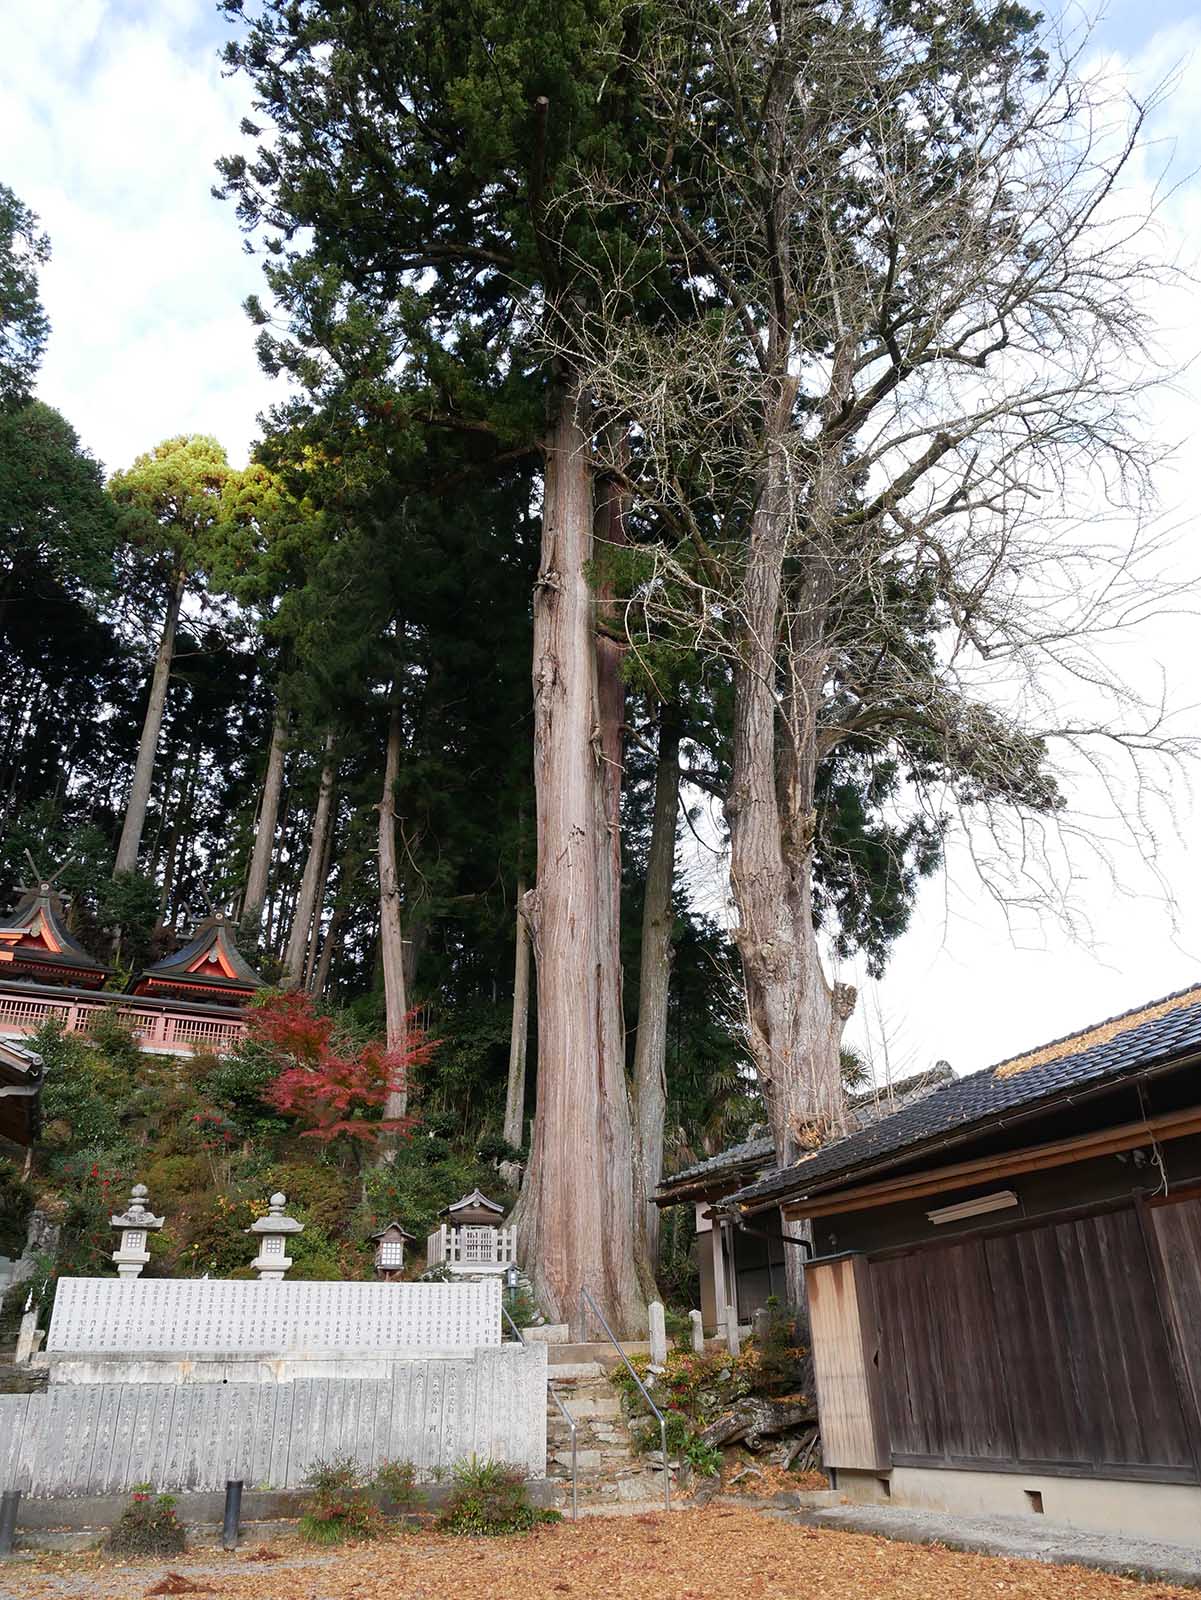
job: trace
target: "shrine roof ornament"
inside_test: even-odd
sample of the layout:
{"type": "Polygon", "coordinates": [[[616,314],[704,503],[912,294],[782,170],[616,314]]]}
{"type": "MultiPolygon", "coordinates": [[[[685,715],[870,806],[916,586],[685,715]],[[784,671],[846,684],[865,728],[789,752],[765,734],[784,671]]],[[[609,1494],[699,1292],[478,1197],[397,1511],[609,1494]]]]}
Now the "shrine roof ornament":
{"type": "Polygon", "coordinates": [[[96,959],[71,934],[66,925],[66,902],[53,883],[69,862],[64,862],[53,876],[44,877],[29,858],[36,874],[33,886],[18,888],[20,898],[11,913],[0,919],[0,978],[32,979],[39,982],[68,983],[81,988],[100,988],[112,972],[96,959]]]}
{"type": "Polygon", "coordinates": [[[130,991],[137,996],[168,992],[192,999],[212,998],[235,1004],[265,986],[263,980],[250,966],[237,948],[232,921],[222,912],[217,910],[201,922],[192,938],[181,950],[149,966],[134,981],[130,991]]]}
{"type": "Polygon", "coordinates": [[[505,1207],[485,1196],[477,1187],[469,1194],[439,1211],[438,1216],[457,1218],[464,1213],[482,1211],[500,1216],[504,1215],[505,1207]]]}

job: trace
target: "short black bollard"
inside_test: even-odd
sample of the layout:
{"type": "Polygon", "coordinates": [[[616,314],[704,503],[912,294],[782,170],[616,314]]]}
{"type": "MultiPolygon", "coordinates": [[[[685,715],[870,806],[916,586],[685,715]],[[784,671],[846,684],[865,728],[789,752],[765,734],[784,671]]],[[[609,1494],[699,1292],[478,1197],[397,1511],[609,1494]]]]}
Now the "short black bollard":
{"type": "Polygon", "coordinates": [[[0,1494],[0,1556],[9,1555],[13,1552],[21,1490],[9,1490],[0,1494]]]}
{"type": "Polygon", "coordinates": [[[222,1541],[224,1550],[235,1550],[238,1545],[240,1526],[240,1515],[243,1485],[242,1480],[229,1480],[226,1484],[222,1541]]]}

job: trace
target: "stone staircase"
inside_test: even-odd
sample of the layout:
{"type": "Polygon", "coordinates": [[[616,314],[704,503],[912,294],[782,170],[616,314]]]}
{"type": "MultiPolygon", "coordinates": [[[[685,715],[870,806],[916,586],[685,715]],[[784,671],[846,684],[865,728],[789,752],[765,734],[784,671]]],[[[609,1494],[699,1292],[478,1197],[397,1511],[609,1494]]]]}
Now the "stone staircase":
{"type": "Polygon", "coordinates": [[[48,1369],[44,1366],[19,1366],[14,1365],[15,1346],[0,1347],[0,1394],[16,1394],[40,1392],[48,1387],[48,1369]]]}
{"type": "MultiPolygon", "coordinates": [[[[578,1495],[581,1510],[644,1502],[662,1505],[663,1481],[661,1472],[651,1468],[635,1446],[622,1409],[620,1392],[609,1379],[618,1357],[611,1345],[550,1344],[548,1351],[550,1382],[577,1426],[578,1495]]],[[[548,1392],[547,1405],[548,1451],[547,1477],[561,1485],[558,1498],[561,1508],[570,1505],[571,1443],[569,1426],[548,1392]]],[[[647,1353],[648,1345],[626,1344],[626,1354],[647,1353]]]]}

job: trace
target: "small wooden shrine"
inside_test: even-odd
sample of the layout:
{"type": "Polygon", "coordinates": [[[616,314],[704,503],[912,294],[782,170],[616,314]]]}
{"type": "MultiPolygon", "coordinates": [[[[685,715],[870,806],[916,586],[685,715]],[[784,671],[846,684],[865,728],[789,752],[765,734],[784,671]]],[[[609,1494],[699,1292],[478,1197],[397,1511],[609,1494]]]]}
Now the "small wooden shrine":
{"type": "Polygon", "coordinates": [[[427,1267],[442,1266],[457,1274],[474,1276],[502,1272],[516,1263],[516,1229],[501,1227],[505,1207],[485,1196],[478,1188],[439,1211],[440,1228],[427,1239],[427,1267]]]}
{"type": "Polygon", "coordinates": [[[21,896],[14,910],[0,921],[0,978],[90,990],[100,989],[111,972],[85,950],[67,930],[65,903],[50,881],[41,881],[34,887],[19,891],[21,896]]]}
{"type": "Polygon", "coordinates": [[[190,942],[177,952],[148,967],[132,981],[129,992],[137,996],[236,1006],[243,1004],[265,984],[237,949],[232,922],[222,913],[217,911],[201,922],[190,942]]]}

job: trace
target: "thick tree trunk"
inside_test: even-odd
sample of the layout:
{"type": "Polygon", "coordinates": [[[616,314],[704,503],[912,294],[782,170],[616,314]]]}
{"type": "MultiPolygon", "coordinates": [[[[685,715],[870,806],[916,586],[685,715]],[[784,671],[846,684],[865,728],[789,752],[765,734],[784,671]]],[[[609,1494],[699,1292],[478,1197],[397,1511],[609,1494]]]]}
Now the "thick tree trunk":
{"type": "Polygon", "coordinates": [[[536,1116],[530,1167],[517,1212],[521,1253],[550,1320],[568,1322],[577,1338],[594,1330],[594,1320],[580,1309],[580,1290],[589,1288],[617,1334],[642,1333],[646,1314],[636,1261],[633,1189],[633,1145],[616,966],[620,957],[611,940],[612,846],[607,823],[605,764],[600,750],[594,606],[587,574],[593,547],[592,496],[585,435],[573,400],[567,400],[556,420],[547,447],[541,560],[534,601],[535,774],[537,805],[537,883],[525,901],[536,961],[539,999],[536,1116]]]}
{"type": "Polygon", "coordinates": [[[508,1144],[518,1148],[522,1142],[526,1081],[530,985],[530,940],[523,909],[526,887],[523,879],[519,878],[517,888],[517,907],[515,919],[515,945],[514,984],[509,1061],[503,1135],[508,1144]]]}
{"type": "Polygon", "coordinates": [[[340,946],[344,927],[348,918],[348,909],[345,904],[339,904],[334,908],[322,945],[311,988],[314,997],[323,996],[328,986],[332,962],[340,946]]]}
{"type": "MultiPolygon", "coordinates": [[[[838,1047],[847,1011],[846,992],[832,989],[824,974],[812,914],[813,804],[817,743],[816,718],[824,665],[815,622],[812,646],[792,636],[788,655],[793,679],[787,695],[791,725],[782,751],[777,739],[779,647],[783,626],[782,585],[789,519],[789,486],[781,447],[769,449],[765,483],[749,534],[742,655],[735,672],[731,790],[725,807],[731,840],[731,886],[740,921],[736,933],[744,977],[751,1052],[765,1100],[778,1163],[790,1165],[802,1151],[845,1127],[838,1047]]],[[[801,1305],[802,1274],[799,1249],[786,1252],[791,1303],[801,1305]]]]}
{"type": "MultiPolygon", "coordinates": [[[[388,1052],[404,1052],[407,1037],[406,1018],[408,1008],[401,909],[401,891],[396,843],[395,788],[399,776],[402,741],[401,711],[395,704],[389,718],[383,791],[379,806],[378,865],[380,900],[380,952],[385,994],[386,1042],[388,1052]]],[[[383,1108],[384,1118],[403,1117],[407,1109],[407,1085],[401,1085],[389,1093],[383,1108]]]]}
{"type": "Polygon", "coordinates": [[[289,988],[298,988],[303,975],[315,904],[325,852],[326,836],[330,823],[335,775],[332,754],[335,737],[331,734],[326,737],[318,796],[314,812],[306,863],[293,910],[290,936],[283,962],[283,985],[289,988]]]}
{"type": "MultiPolygon", "coordinates": [[[[179,795],[173,811],[173,818],[168,842],[159,902],[159,922],[168,921],[168,910],[176,882],[181,844],[192,809],[196,772],[199,761],[199,746],[194,744],[190,748],[186,761],[179,795]]],[[[167,802],[164,796],[164,810],[167,802]]]]}
{"type": "Polygon", "coordinates": [[[148,704],[140,739],[132,783],[114,864],[114,874],[136,871],[139,851],[152,784],[156,753],[165,710],[176,630],[186,584],[186,573],[181,570],[174,575],[152,675],[148,704]]]}
{"type": "Polygon", "coordinates": [[[261,926],[263,909],[266,898],[284,775],[287,735],[285,715],[277,706],[250,864],[247,875],[243,900],[242,923],[257,936],[261,926]]]}
{"type": "Polygon", "coordinates": [[[665,1068],[674,911],[672,902],[678,810],[680,726],[677,708],[665,704],[660,710],[653,824],[647,863],[643,905],[638,1016],[634,1063],[634,1094],[637,1164],[637,1188],[647,1258],[654,1268],[658,1259],[660,1212],[652,1200],[662,1175],[666,1093],[665,1068]]]}
{"type": "Polygon", "coordinates": [[[326,899],[329,891],[336,821],[336,816],[332,813],[326,830],[325,845],[314,903],[310,938],[304,977],[304,987],[307,992],[312,992],[321,938],[321,924],[326,899]]]}

